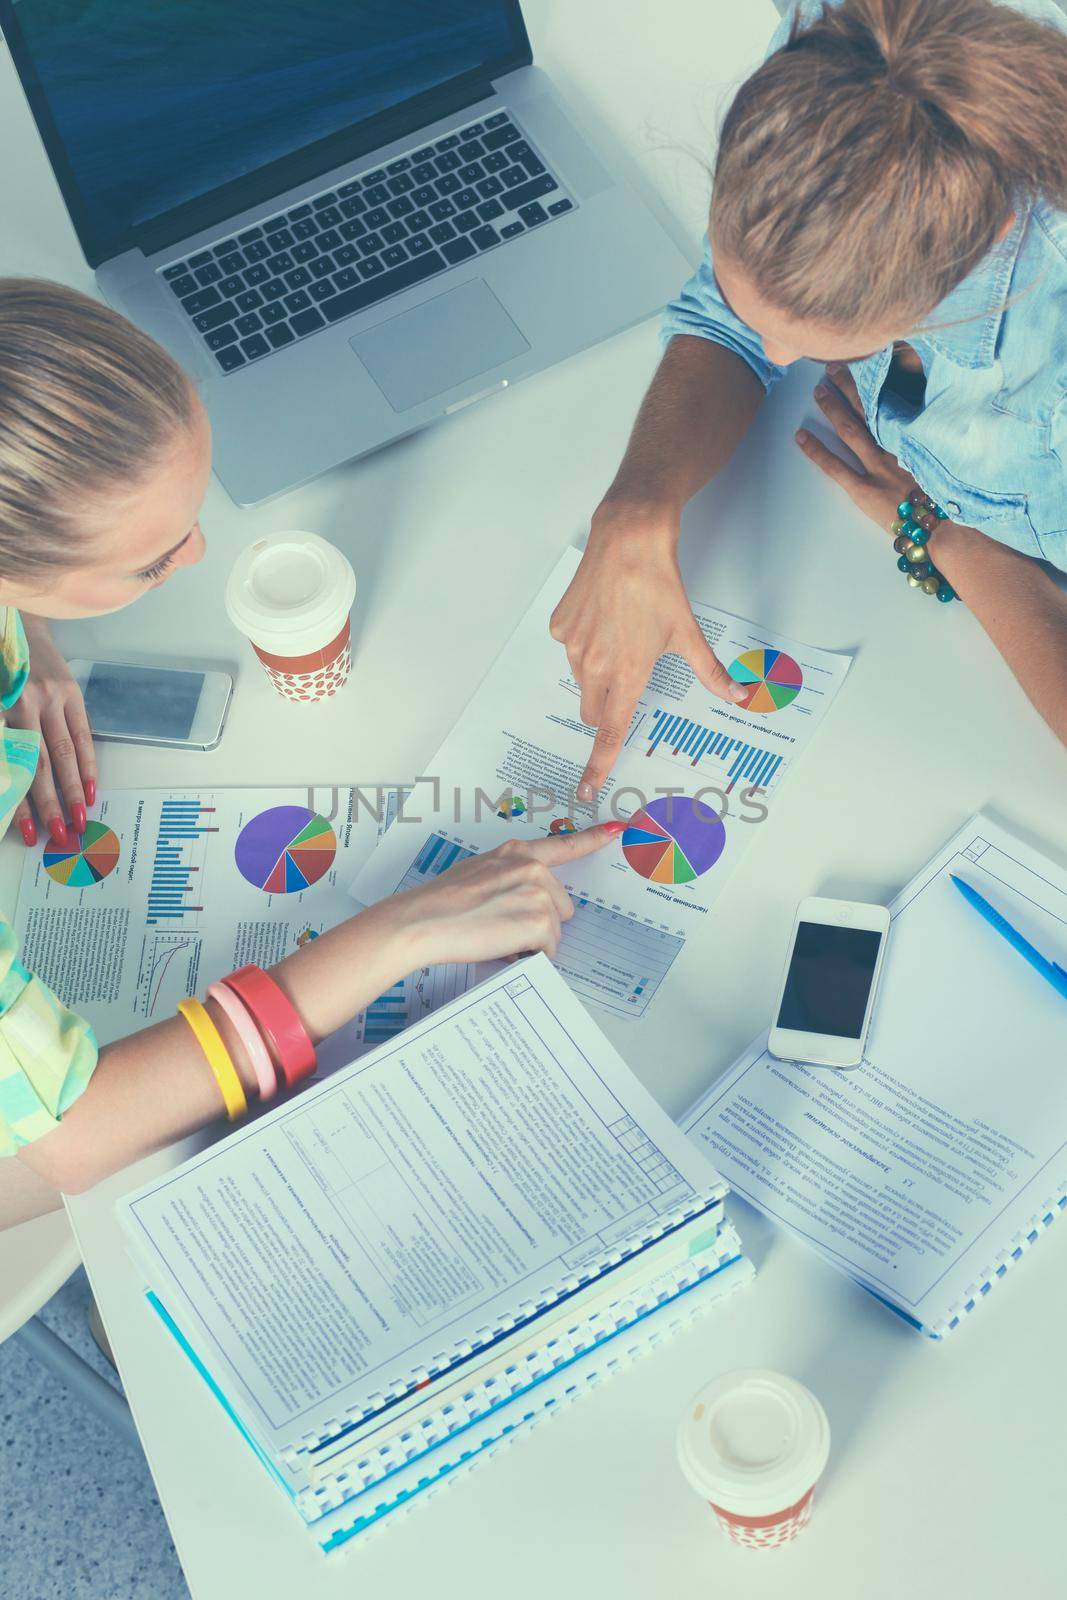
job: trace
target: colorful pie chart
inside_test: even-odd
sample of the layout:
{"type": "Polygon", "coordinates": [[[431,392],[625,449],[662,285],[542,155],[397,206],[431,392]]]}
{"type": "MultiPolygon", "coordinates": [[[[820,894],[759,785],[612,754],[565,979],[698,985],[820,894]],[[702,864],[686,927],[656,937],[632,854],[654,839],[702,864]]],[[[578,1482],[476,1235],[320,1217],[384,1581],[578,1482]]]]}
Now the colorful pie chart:
{"type": "Polygon", "coordinates": [[[710,869],[718,860],[724,847],[726,836],[724,824],[716,812],[696,799],[678,795],[657,798],[632,815],[620,839],[624,857],[633,870],[654,883],[679,885],[691,882],[710,869]]]}
{"type": "Polygon", "coordinates": [[[120,857],[120,844],[117,835],[100,821],[92,820],[88,823],[76,849],[55,847],[51,842],[44,849],[43,864],[46,872],[57,883],[70,888],[86,888],[98,883],[113,871],[120,857]]]}
{"type": "Polygon", "coordinates": [[[739,655],[728,668],[731,677],[749,690],[748,699],[739,703],[743,709],[763,713],[775,712],[790,704],[798,695],[803,685],[803,673],[798,663],[786,653],[767,648],[750,650],[739,655]]]}
{"type": "Polygon", "coordinates": [[[235,844],[235,863],[245,879],[268,893],[283,894],[301,892],[327,874],[335,859],[338,841],[328,821],[313,811],[300,806],[277,806],[257,814],[242,829],[235,844]]]}

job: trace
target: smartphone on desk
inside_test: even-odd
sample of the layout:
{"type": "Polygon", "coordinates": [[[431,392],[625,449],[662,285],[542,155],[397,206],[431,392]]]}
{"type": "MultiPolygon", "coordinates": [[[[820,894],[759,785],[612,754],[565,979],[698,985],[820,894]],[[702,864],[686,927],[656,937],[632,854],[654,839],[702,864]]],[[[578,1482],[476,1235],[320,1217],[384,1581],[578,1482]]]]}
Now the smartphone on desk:
{"type": "Polygon", "coordinates": [[[837,1068],[856,1067],[862,1060],[889,928],[888,909],[876,905],[811,897],[800,902],[790,940],[789,953],[769,1041],[770,1052],[778,1058],[837,1068]]]}
{"type": "Polygon", "coordinates": [[[224,672],[161,667],[150,664],[77,659],[68,664],[82,692],[94,738],[173,748],[211,750],[219,744],[233,689],[232,678],[224,672]]]}

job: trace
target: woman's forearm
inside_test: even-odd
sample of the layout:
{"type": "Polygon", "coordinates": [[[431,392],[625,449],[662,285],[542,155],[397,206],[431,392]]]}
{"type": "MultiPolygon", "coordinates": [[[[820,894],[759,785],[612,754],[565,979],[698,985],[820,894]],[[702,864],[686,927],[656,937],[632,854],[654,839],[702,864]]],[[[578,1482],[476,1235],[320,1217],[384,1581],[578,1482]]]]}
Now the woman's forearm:
{"type": "MultiPolygon", "coordinates": [[[[186,1021],[174,1018],[105,1047],[88,1087],[53,1131],[22,1149],[16,1159],[40,1179],[64,1192],[81,1192],[107,1174],[218,1119],[224,1113],[218,1085],[186,1021]]],[[[345,1024],[423,959],[414,935],[406,934],[401,900],[387,900],[327,932],[270,970],[298,1012],[315,1043],[345,1024]]],[[[238,1038],[224,1014],[208,1000],[208,1010],[226,1045],[251,1104],[257,1093],[254,1073],[238,1038]]],[[[0,1226],[4,1221],[4,1192],[0,1188],[0,1226]]]]}
{"type": "Polygon", "coordinates": [[[679,334],[669,343],[639,410],[623,460],[601,507],[601,512],[616,504],[656,507],[676,523],[689,499],[726,464],[751,424],[763,396],[763,386],[747,363],[732,351],[706,338],[679,334]]]}
{"type": "MultiPolygon", "coordinates": [[[[290,955],[271,970],[272,977],[293,1004],[307,1032],[316,1043],[345,1024],[411,970],[445,961],[477,962],[537,951],[554,955],[572,904],[553,871],[615,839],[622,823],[612,822],[563,836],[509,843],[458,863],[429,882],[374,905],[290,955]]],[[[59,1192],[80,1192],[117,1169],[222,1117],[222,1093],[188,1023],[178,1016],[106,1047],[86,1088],[52,1131],[20,1149],[15,1159],[59,1192]]],[[[210,999],[205,1003],[251,1104],[258,1093],[253,1068],[225,1013],[210,999]]],[[[0,1188],[0,1226],[4,1225],[4,1192],[0,1188]]]]}
{"type": "Polygon", "coordinates": [[[1024,692],[1058,738],[1067,745],[1067,596],[1037,561],[1013,550],[971,528],[945,523],[938,528],[930,547],[936,564],[972,611],[1015,676],[1024,692]]]}
{"type": "Polygon", "coordinates": [[[63,1204],[61,1193],[20,1160],[8,1157],[0,1160],[0,1231],[49,1212],[61,1209],[63,1204]]]}

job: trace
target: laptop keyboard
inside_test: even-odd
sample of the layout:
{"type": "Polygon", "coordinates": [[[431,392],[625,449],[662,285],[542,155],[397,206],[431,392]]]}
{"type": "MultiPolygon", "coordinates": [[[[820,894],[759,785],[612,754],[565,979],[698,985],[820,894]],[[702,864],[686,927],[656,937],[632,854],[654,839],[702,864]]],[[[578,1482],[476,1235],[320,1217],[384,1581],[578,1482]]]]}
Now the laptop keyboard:
{"type": "Polygon", "coordinates": [[[506,112],[500,112],[446,136],[159,270],[224,373],[232,372],[576,209],[557,181],[506,112]]]}

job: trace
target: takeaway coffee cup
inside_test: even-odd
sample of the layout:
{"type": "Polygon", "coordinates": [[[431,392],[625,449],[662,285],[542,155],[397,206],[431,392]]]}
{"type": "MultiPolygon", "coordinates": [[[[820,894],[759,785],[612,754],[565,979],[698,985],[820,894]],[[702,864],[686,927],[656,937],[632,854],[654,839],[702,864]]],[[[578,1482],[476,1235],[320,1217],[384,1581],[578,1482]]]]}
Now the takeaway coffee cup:
{"type": "Polygon", "coordinates": [[[829,1458],[830,1426],[821,1404],[805,1386],[784,1375],[762,1369],[744,1369],[725,1374],[702,1388],[692,1399],[677,1433],[678,1462],[691,1487],[709,1502],[724,1532],[737,1543],[751,1549],[775,1548],[795,1538],[810,1518],[815,1487],[829,1458]]]}
{"type": "Polygon", "coordinates": [[[314,533],[289,530],[258,539],[243,550],[230,573],[225,596],[227,612],[235,627],[248,638],[274,687],[284,698],[305,703],[332,697],[346,682],[351,668],[350,615],[356,592],[356,577],[342,552],[314,533]]]}

